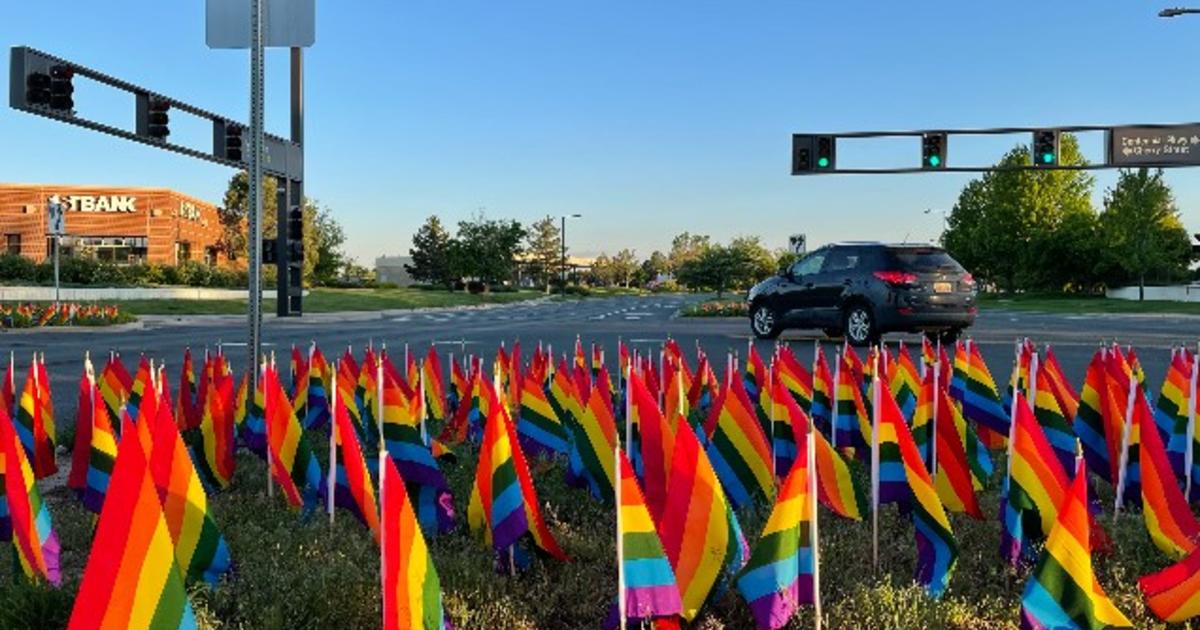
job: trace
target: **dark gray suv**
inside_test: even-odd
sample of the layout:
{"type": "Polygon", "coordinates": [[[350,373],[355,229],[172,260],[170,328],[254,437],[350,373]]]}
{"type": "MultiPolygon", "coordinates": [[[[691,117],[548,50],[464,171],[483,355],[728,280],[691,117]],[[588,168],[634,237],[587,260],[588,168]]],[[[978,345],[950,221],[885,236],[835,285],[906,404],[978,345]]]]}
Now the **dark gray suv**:
{"type": "Polygon", "coordinates": [[[752,331],[759,338],[772,339],[788,328],[822,329],[830,337],[844,336],[853,345],[862,346],[877,343],[881,335],[888,332],[923,332],[946,343],[953,342],[964,329],[973,323],[977,312],[975,283],[970,273],[941,248],[931,245],[846,242],[828,245],[809,253],[790,267],[756,285],[747,296],[752,331]]]}

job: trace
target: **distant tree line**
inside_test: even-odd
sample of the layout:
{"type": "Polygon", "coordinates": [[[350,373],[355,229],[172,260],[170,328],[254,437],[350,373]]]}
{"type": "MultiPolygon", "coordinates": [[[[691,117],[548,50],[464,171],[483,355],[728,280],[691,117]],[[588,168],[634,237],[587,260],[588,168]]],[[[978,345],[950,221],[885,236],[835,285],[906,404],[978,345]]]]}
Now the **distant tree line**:
{"type": "MultiPolygon", "coordinates": [[[[1117,183],[1106,192],[1100,212],[1091,204],[1095,178],[1083,171],[992,171],[966,184],[950,214],[941,240],[946,249],[980,281],[1002,291],[1043,291],[1096,292],[1107,286],[1175,282],[1187,279],[1193,258],[1190,239],[1161,170],[1141,169],[1119,171],[1117,183]]],[[[1066,133],[1061,138],[1059,163],[1069,165],[1085,165],[1076,137],[1066,133]]],[[[1031,164],[1029,148],[1019,144],[998,161],[998,167],[1031,164]]]]}
{"type": "MultiPolygon", "coordinates": [[[[525,227],[515,220],[492,220],[481,214],[459,222],[453,236],[437,216],[430,216],[414,235],[407,272],[417,281],[450,288],[472,280],[491,286],[513,279],[518,270],[548,292],[561,282],[563,255],[560,226],[555,218],[547,216],[525,227]]],[[[631,248],[623,248],[613,254],[601,253],[592,262],[589,269],[578,273],[572,270],[570,279],[589,286],[654,287],[724,292],[744,289],[775,272],[794,258],[785,252],[768,250],[757,237],[735,237],[726,244],[715,243],[707,236],[685,232],[674,237],[670,252],[655,251],[643,259],[631,248]]]]}

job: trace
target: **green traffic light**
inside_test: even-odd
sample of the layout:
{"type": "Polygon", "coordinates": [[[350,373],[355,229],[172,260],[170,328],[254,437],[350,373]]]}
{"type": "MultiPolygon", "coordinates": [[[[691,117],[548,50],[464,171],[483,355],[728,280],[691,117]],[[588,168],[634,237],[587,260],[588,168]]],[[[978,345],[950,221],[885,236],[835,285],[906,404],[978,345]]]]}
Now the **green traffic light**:
{"type": "Polygon", "coordinates": [[[941,162],[940,157],[936,155],[931,155],[929,158],[929,164],[934,167],[939,166],[941,162]]]}
{"type": "Polygon", "coordinates": [[[820,157],[817,162],[819,167],[824,168],[828,167],[830,163],[829,159],[826,157],[820,157]]]}
{"type": "Polygon", "coordinates": [[[1050,164],[1054,162],[1054,153],[1047,152],[1042,154],[1042,159],[1044,164],[1050,164]]]}

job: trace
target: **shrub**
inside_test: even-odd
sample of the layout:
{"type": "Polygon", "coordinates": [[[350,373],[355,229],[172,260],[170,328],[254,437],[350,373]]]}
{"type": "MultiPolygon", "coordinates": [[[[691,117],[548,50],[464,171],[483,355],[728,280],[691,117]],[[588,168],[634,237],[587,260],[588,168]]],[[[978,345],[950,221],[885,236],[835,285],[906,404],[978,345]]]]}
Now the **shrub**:
{"type": "Polygon", "coordinates": [[[681,312],[684,317],[743,317],[748,316],[748,304],[742,300],[721,300],[704,302],[688,306],[681,312]]]}
{"type": "MultiPolygon", "coordinates": [[[[97,270],[100,266],[99,262],[92,259],[80,257],[65,257],[60,260],[60,282],[64,284],[86,285],[92,283],[97,270]]],[[[53,282],[53,260],[46,263],[50,270],[49,280],[53,282]]]]}
{"type": "Polygon", "coordinates": [[[4,254],[0,256],[0,281],[16,283],[32,282],[36,281],[37,266],[32,261],[25,257],[18,254],[4,254]]]}
{"type": "Polygon", "coordinates": [[[106,263],[97,265],[93,270],[90,281],[86,284],[102,286],[126,286],[128,283],[123,268],[110,264],[106,263]]]}

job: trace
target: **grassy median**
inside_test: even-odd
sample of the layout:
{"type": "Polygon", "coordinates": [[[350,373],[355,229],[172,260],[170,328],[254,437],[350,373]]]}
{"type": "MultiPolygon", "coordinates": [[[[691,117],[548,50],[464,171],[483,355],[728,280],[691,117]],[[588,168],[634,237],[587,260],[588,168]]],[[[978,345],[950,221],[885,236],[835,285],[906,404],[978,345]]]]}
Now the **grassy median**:
{"type": "Polygon", "coordinates": [[[1200,315],[1200,303],[1153,300],[1140,301],[1113,299],[1098,295],[1060,294],[1051,293],[1005,294],[982,293],[978,298],[979,306],[984,309],[995,309],[1070,314],[1177,314],[1200,315]]]}
{"type": "MultiPolygon", "coordinates": [[[[310,313],[354,311],[377,311],[381,310],[502,304],[532,299],[542,296],[543,292],[527,290],[478,294],[409,288],[379,289],[343,289],[315,288],[304,298],[303,311],[310,313]]],[[[241,314],[246,312],[246,300],[131,300],[115,302],[123,309],[137,315],[196,315],[241,314]]],[[[275,312],[275,300],[267,298],[264,302],[264,313],[275,312]]]]}
{"type": "MultiPolygon", "coordinates": [[[[194,585],[190,596],[201,628],[378,628],[381,615],[378,550],[366,529],[343,510],[332,527],[320,512],[306,522],[285,507],[282,497],[267,498],[264,462],[243,451],[231,488],[211,498],[210,507],[229,544],[235,568],[214,590],[194,585]]],[[[447,612],[458,628],[598,628],[616,590],[613,510],[565,483],[563,462],[531,461],[535,483],[549,527],[571,559],[568,563],[538,558],[531,569],[515,578],[495,573],[491,549],[468,531],[465,517],[476,460],[472,447],[459,447],[459,462],[444,466],[458,516],[459,529],[431,541],[431,555],[439,574],[447,612]]],[[[960,555],[946,597],[934,602],[911,582],[917,553],[910,521],[891,505],[881,510],[879,571],[871,567],[871,523],[844,520],[823,509],[820,514],[822,594],[827,628],[1015,628],[1028,571],[1009,568],[999,557],[998,473],[979,497],[985,520],[950,515],[960,555]]],[[[54,526],[62,543],[63,588],[31,586],[12,574],[12,546],[0,548],[0,628],[57,628],[65,626],[91,544],[92,518],[64,487],[47,491],[54,526]]],[[[1150,541],[1141,514],[1124,514],[1114,526],[1111,514],[1111,490],[1099,483],[1106,511],[1099,521],[1115,541],[1112,555],[1094,554],[1099,582],[1138,628],[1162,628],[1146,610],[1135,579],[1170,564],[1150,541]]],[[[748,606],[735,592],[728,590],[709,605],[692,627],[707,630],[753,627],[748,606]]],[[[749,544],[756,543],[770,509],[766,502],[738,514],[749,544]]],[[[813,627],[811,607],[805,607],[787,628],[813,627]]],[[[856,461],[854,471],[860,482],[867,483],[866,469],[856,461]]],[[[1003,458],[996,457],[996,470],[1004,471],[1003,458]]],[[[319,445],[324,440],[318,432],[309,438],[319,445]]]]}

